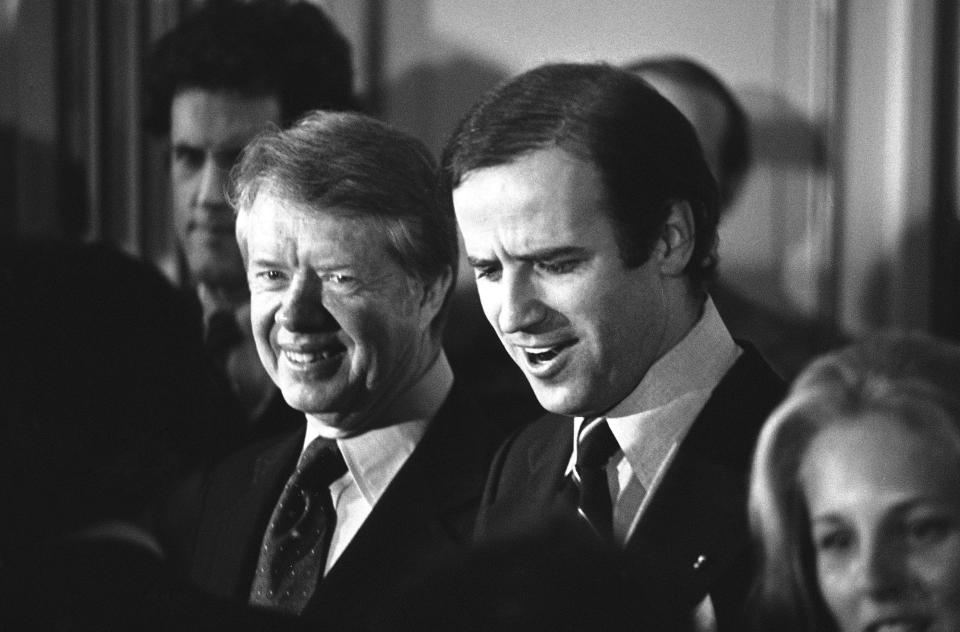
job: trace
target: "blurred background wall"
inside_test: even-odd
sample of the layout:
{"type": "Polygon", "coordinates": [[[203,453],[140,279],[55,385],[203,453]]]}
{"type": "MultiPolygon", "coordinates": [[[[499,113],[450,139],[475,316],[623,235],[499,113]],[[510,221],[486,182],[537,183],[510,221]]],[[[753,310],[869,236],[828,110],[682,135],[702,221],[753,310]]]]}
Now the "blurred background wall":
{"type": "MultiPolygon", "coordinates": [[[[880,326],[910,326],[960,338],[960,257],[957,198],[958,9],[951,0],[330,0],[321,2],[354,44],[358,87],[371,112],[417,136],[436,152],[462,113],[484,91],[506,77],[546,61],[572,60],[623,63],[648,55],[683,54],[706,64],[735,89],[751,116],[756,166],[720,231],[722,276],[748,297],[779,313],[805,318],[826,330],[855,334],[880,326]]],[[[139,87],[142,59],[151,42],[199,0],[0,0],[0,230],[10,234],[49,234],[77,240],[106,240],[157,263],[173,277],[178,273],[167,217],[165,148],[139,131],[139,87]]]]}

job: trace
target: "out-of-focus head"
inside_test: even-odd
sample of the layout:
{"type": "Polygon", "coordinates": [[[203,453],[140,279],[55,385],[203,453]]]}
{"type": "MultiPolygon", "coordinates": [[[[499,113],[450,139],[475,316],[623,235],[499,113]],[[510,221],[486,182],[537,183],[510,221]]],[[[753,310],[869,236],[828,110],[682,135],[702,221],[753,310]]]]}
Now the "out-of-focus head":
{"type": "Polygon", "coordinates": [[[170,175],[175,231],[192,281],[231,289],[243,286],[243,266],[234,240],[233,214],[224,197],[225,178],[246,142],[269,125],[287,125],[308,111],[319,108],[342,110],[355,108],[350,47],[338,29],[317,6],[309,2],[213,0],[191,14],[157,42],[146,66],[144,127],[162,137],[170,137],[170,175]]]}
{"type": "Polygon", "coordinates": [[[283,0],[210,0],[158,40],[147,63],[146,71],[144,124],[149,131],[164,137],[170,130],[171,102],[180,91],[191,89],[239,94],[248,97],[275,96],[280,106],[279,124],[288,125],[310,110],[322,108],[336,110],[356,109],[353,89],[353,71],[350,45],[340,31],[315,3],[283,0]]]}
{"type": "Polygon", "coordinates": [[[233,202],[238,212],[237,239],[247,265],[254,336],[262,362],[291,405],[346,433],[357,433],[429,367],[439,351],[441,335],[456,272],[458,253],[455,220],[449,207],[438,202],[434,162],[424,144],[373,119],[357,114],[314,112],[289,129],[263,134],[249,145],[234,173],[233,202]]]}
{"type": "Polygon", "coordinates": [[[543,66],[518,76],[487,94],[466,116],[445,150],[442,177],[446,198],[453,202],[485,315],[516,363],[523,369],[542,407],[568,416],[608,413],[634,389],[650,366],[684,335],[699,314],[698,286],[714,270],[717,217],[716,188],[691,126],[678,110],[642,80],[628,72],[605,65],[561,64],[543,66]]]}
{"type": "Polygon", "coordinates": [[[759,590],[760,605],[777,629],[844,630],[884,629],[882,623],[897,629],[952,630],[960,628],[960,348],[924,334],[879,334],[814,361],[796,380],[786,400],[772,414],[761,435],[755,457],[750,503],[751,523],[762,550],[759,590]]]}
{"type": "Polygon", "coordinates": [[[5,250],[0,257],[3,329],[7,334],[0,371],[4,379],[0,435],[5,544],[25,546],[102,521],[133,519],[162,487],[230,441],[231,420],[225,394],[218,388],[206,361],[196,306],[151,266],[103,246],[72,246],[27,242],[5,250]]]}
{"type": "Polygon", "coordinates": [[[729,87],[705,66],[688,58],[677,56],[664,56],[637,60],[627,65],[626,69],[642,77],[675,105],[688,119],[696,130],[706,158],[719,187],[721,214],[733,202],[751,166],[751,155],[748,116],[729,87]]]}

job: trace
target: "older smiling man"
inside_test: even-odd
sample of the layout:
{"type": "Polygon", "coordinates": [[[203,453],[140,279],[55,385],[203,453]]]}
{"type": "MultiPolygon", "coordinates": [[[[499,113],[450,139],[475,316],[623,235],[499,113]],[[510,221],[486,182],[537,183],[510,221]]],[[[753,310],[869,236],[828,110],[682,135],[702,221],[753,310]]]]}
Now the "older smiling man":
{"type": "Polygon", "coordinates": [[[247,147],[236,172],[237,235],[250,286],[253,336],[263,365],[289,405],[305,414],[298,429],[255,443],[217,463],[203,477],[198,515],[187,520],[196,526],[186,570],[197,584],[216,594],[316,620],[332,629],[363,629],[407,577],[433,556],[459,548],[468,541],[493,446],[493,423],[481,418],[455,378],[440,343],[458,260],[453,212],[439,204],[432,160],[421,143],[361,115],[316,112],[289,129],[260,136],[247,147]]]}

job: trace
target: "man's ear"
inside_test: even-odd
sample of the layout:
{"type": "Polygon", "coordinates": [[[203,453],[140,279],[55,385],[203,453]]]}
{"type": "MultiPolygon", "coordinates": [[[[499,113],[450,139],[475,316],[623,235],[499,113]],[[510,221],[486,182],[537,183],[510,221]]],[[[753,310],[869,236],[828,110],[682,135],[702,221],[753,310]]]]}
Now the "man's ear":
{"type": "Polygon", "coordinates": [[[692,255],[695,243],[695,227],[692,209],[689,203],[685,200],[673,200],[669,202],[670,211],[662,227],[660,239],[656,244],[655,251],[658,260],[661,273],[668,276],[678,276],[682,275],[692,255]]]}
{"type": "Polygon", "coordinates": [[[447,296],[447,293],[454,281],[450,266],[446,266],[442,274],[438,275],[433,281],[424,285],[424,291],[421,300],[422,313],[425,317],[425,323],[429,326],[441,309],[447,296]]]}

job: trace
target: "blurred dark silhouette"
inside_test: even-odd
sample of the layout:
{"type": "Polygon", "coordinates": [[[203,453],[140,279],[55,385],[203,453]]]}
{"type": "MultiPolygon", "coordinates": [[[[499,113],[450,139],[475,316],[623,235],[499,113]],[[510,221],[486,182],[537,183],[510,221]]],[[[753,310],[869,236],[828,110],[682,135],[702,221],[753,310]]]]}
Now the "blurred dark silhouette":
{"type": "Polygon", "coordinates": [[[267,621],[213,601],[180,585],[167,570],[163,553],[145,519],[145,511],[155,496],[191,467],[230,443],[230,435],[238,431],[229,412],[229,396],[220,387],[203,350],[200,322],[194,306],[155,269],[108,247],[28,242],[8,245],[0,255],[0,325],[7,338],[0,361],[2,385],[0,443],[0,496],[2,525],[0,621],[14,629],[98,630],[159,629],[269,629],[267,621]]]}
{"type": "Polygon", "coordinates": [[[378,629],[396,629],[477,632],[546,632],[570,630],[608,631],[630,629],[637,617],[631,610],[640,602],[618,572],[615,552],[583,532],[581,525],[558,521],[538,532],[524,537],[487,543],[437,564],[427,566],[414,576],[378,629]]]}

